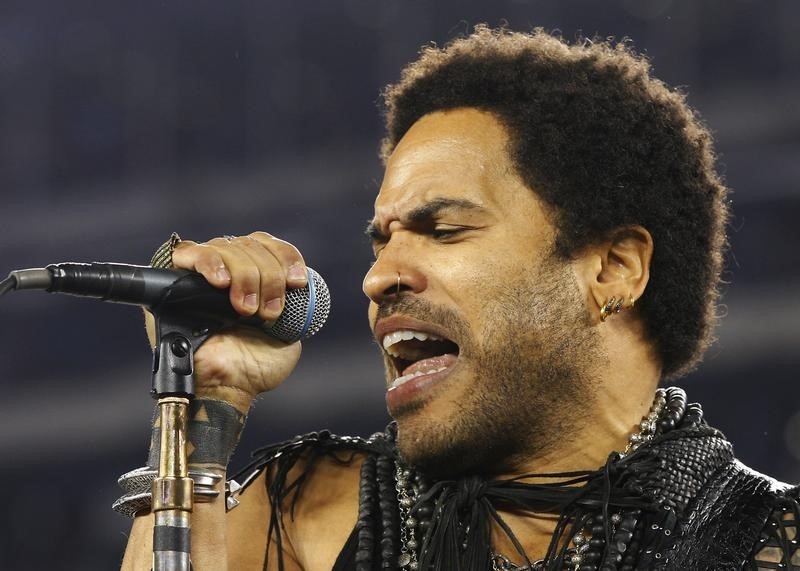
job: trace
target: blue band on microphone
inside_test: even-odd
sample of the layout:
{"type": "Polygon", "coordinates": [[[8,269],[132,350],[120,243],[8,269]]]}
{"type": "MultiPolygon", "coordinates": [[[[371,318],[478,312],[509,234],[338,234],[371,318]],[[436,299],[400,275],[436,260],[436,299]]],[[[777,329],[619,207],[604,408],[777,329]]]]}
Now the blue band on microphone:
{"type": "Polygon", "coordinates": [[[309,297],[309,305],[305,322],[301,332],[296,339],[301,339],[305,337],[311,326],[315,312],[316,300],[316,292],[315,281],[313,278],[311,270],[307,269],[309,297]]]}

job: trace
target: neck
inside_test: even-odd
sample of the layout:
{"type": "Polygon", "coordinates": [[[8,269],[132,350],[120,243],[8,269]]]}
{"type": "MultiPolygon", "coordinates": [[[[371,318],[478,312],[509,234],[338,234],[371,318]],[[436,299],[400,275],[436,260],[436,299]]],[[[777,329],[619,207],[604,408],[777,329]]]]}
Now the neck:
{"type": "Polygon", "coordinates": [[[605,463],[609,453],[624,451],[632,434],[639,432],[642,419],[649,413],[660,380],[661,372],[648,344],[643,343],[638,335],[622,335],[615,331],[614,342],[606,342],[607,360],[593,376],[592,385],[594,391],[588,402],[576,403],[572,409],[576,411],[574,422],[567,422],[570,430],[558,436],[557,445],[543,451],[539,454],[518,459],[512,472],[504,474],[500,477],[512,477],[534,473],[555,473],[596,469],[605,463]]]}
{"type": "MultiPolygon", "coordinates": [[[[623,356],[609,351],[609,359],[617,364],[603,367],[604,373],[597,376],[596,391],[592,404],[581,407],[581,422],[573,423],[575,430],[563,437],[557,448],[534,457],[525,458],[512,473],[499,476],[505,478],[537,473],[558,473],[599,469],[612,452],[624,452],[632,435],[640,432],[642,419],[650,413],[660,378],[660,369],[651,357],[643,352],[623,356]]],[[[501,510],[502,516],[523,546],[526,553],[542,557],[546,551],[559,518],[558,514],[532,514],[501,510]]],[[[492,524],[491,543],[497,553],[515,554],[515,548],[505,531],[492,524]]],[[[539,478],[536,483],[543,483],[549,480],[539,478]]],[[[549,481],[557,481],[561,478],[553,478],[549,481]]]]}

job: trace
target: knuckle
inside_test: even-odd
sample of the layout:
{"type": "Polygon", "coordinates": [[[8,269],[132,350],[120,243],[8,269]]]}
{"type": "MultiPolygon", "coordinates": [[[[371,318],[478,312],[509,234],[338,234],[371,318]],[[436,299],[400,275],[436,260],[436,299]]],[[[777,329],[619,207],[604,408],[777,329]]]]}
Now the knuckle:
{"type": "Polygon", "coordinates": [[[266,240],[270,240],[275,239],[273,235],[263,231],[256,231],[249,234],[248,236],[254,239],[259,240],[261,239],[266,240]]]}
{"type": "Polygon", "coordinates": [[[233,241],[236,245],[242,247],[252,249],[263,249],[263,245],[258,241],[251,236],[246,236],[236,237],[233,241]]]}
{"type": "Polygon", "coordinates": [[[276,239],[276,249],[282,261],[289,265],[299,262],[303,264],[305,263],[302,255],[298,249],[292,244],[283,240],[276,239]]]}
{"type": "Polygon", "coordinates": [[[183,249],[183,250],[197,245],[197,242],[190,240],[186,240],[180,239],[175,245],[173,251],[177,251],[183,249]]]}
{"type": "Polygon", "coordinates": [[[172,253],[172,261],[174,266],[184,268],[191,268],[197,265],[198,261],[202,260],[205,252],[203,246],[194,242],[182,241],[176,245],[172,253]]]}
{"type": "Polygon", "coordinates": [[[228,268],[221,256],[218,253],[214,252],[209,254],[196,264],[196,269],[201,273],[208,276],[212,274],[217,274],[222,269],[228,268]]]}
{"type": "Polygon", "coordinates": [[[196,247],[195,259],[198,264],[207,265],[212,265],[222,263],[222,258],[219,252],[214,248],[205,244],[201,244],[196,247]]]}
{"type": "Polygon", "coordinates": [[[255,232],[249,235],[251,238],[268,249],[276,255],[283,259],[288,259],[293,261],[298,260],[303,260],[299,250],[294,245],[287,241],[273,236],[264,232],[255,232]]]}

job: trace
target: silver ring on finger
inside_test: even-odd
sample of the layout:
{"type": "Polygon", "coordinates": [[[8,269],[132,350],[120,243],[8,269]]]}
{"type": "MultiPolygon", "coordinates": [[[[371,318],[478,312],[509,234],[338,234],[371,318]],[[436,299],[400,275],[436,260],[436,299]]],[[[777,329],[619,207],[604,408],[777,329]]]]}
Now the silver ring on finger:
{"type": "Polygon", "coordinates": [[[228,242],[232,242],[235,238],[236,240],[236,236],[230,235],[224,235],[223,238],[228,242]]]}

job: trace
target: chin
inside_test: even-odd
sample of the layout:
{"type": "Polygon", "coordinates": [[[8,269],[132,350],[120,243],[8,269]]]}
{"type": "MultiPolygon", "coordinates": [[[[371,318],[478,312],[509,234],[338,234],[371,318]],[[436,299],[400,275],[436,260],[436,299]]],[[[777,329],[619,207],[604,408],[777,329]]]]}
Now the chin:
{"type": "Polygon", "coordinates": [[[437,480],[455,479],[462,476],[474,474],[489,475],[502,472],[507,469],[506,463],[507,459],[514,456],[513,439],[485,439],[471,431],[465,431],[458,421],[443,422],[442,419],[425,415],[423,411],[404,411],[397,419],[398,430],[397,439],[398,451],[404,462],[426,475],[437,480]]]}

